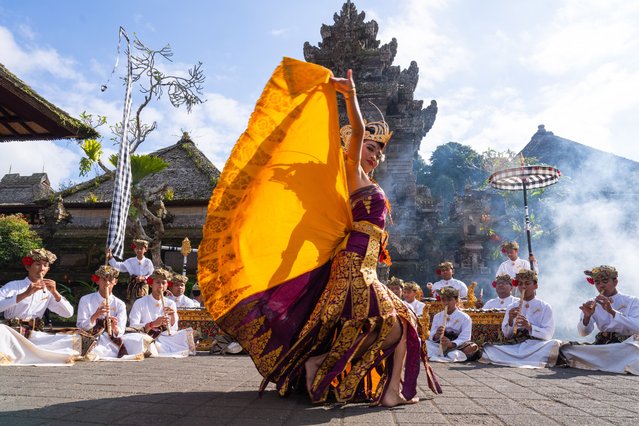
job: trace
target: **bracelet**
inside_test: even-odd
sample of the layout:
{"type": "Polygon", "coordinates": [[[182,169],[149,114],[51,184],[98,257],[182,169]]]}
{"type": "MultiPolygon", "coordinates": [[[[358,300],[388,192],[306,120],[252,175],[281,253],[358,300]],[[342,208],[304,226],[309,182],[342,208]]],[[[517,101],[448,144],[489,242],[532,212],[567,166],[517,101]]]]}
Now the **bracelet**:
{"type": "Polygon", "coordinates": [[[350,90],[343,94],[345,100],[350,100],[351,98],[356,96],[356,89],[354,88],[351,90],[350,90]]]}

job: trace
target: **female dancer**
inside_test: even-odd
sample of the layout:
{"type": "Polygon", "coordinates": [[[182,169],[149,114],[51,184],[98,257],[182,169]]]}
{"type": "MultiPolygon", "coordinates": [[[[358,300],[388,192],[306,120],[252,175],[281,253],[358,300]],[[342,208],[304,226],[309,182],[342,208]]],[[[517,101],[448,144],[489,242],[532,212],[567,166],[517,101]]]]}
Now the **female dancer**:
{"type": "MultiPolygon", "coordinates": [[[[306,388],[313,402],[323,402],[330,398],[343,402],[369,402],[390,407],[415,401],[417,377],[420,369],[420,357],[426,366],[428,384],[435,393],[442,392],[427,363],[425,347],[420,345],[417,318],[375,275],[384,235],[383,227],[388,209],[383,191],[370,177],[383,158],[383,151],[392,134],[384,121],[365,124],[358,105],[352,71],[348,70],[346,78],[327,78],[330,72],[318,66],[285,60],[265,90],[252,119],[258,129],[264,128],[259,113],[267,101],[277,99],[276,112],[291,111],[281,115],[283,124],[268,131],[267,141],[281,128],[288,127],[292,133],[304,127],[305,108],[315,108],[313,117],[320,115],[331,93],[338,92],[344,96],[350,125],[340,131],[346,150],[342,165],[336,168],[346,182],[352,216],[348,234],[338,249],[333,247],[334,258],[315,269],[280,284],[273,285],[270,279],[263,292],[246,291],[261,275],[250,276],[252,260],[267,256],[261,252],[250,257],[241,251],[249,244],[239,236],[247,225],[240,225],[226,237],[218,219],[208,224],[212,217],[222,218],[225,192],[213,194],[200,255],[200,282],[207,306],[222,329],[236,338],[252,357],[264,379],[261,390],[270,382],[274,382],[282,396],[294,388],[306,388]],[[304,89],[310,95],[287,109],[283,104],[285,97],[272,95],[286,90],[296,101],[304,89]],[[225,256],[214,251],[225,238],[230,242],[221,249],[234,250],[225,256]],[[233,269],[219,260],[235,262],[239,255],[246,260],[233,269]],[[217,232],[209,239],[218,244],[209,248],[206,233],[209,226],[217,232]],[[309,75],[315,75],[320,83],[313,87],[309,75]],[[295,117],[297,121],[287,125],[287,117],[295,117]],[[215,271],[211,275],[202,272],[205,268],[215,271]],[[235,297],[235,292],[245,293],[235,297]]],[[[287,248],[280,254],[283,265],[293,241],[302,240],[295,248],[307,249],[310,240],[321,255],[321,241],[312,232],[314,228],[326,229],[307,219],[308,210],[321,208],[333,198],[320,190],[320,182],[309,180],[315,198],[326,197],[318,203],[305,195],[306,188],[298,181],[312,174],[318,163],[295,161],[282,172],[282,163],[293,151],[314,149],[312,144],[302,144],[290,149],[285,138],[273,146],[271,158],[281,161],[272,167],[260,156],[265,168],[276,168],[263,180],[264,170],[255,173],[256,178],[242,187],[272,185],[273,181],[284,181],[287,196],[294,191],[305,211],[291,235],[287,248]],[[303,238],[297,234],[300,228],[311,228],[303,238]],[[276,151],[282,146],[285,154],[276,151]]],[[[231,158],[246,150],[241,137],[231,158]]],[[[231,221],[236,221],[237,214],[223,213],[231,221]]],[[[268,110],[269,122],[278,116],[268,110]]],[[[330,212],[339,216],[339,209],[333,208],[330,212]]],[[[234,182],[228,181],[225,185],[232,189],[234,182]]],[[[268,152],[264,142],[259,148],[268,152]]],[[[279,265],[274,275],[284,269],[279,265]]],[[[228,162],[222,177],[227,173],[228,162]]]]}

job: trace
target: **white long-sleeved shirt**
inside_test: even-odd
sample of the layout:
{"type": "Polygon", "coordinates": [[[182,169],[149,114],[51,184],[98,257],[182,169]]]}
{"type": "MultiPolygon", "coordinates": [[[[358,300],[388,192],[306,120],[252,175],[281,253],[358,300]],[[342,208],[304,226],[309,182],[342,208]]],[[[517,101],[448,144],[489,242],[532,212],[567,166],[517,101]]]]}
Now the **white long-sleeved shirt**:
{"type": "MultiPolygon", "coordinates": [[[[472,320],[469,315],[457,309],[452,314],[448,315],[446,323],[445,332],[451,332],[459,335],[452,342],[458,346],[471,339],[472,329],[472,320]]],[[[431,327],[429,340],[434,341],[433,338],[438,328],[443,325],[444,311],[441,311],[434,316],[431,327]]]]}
{"type": "MultiPolygon", "coordinates": [[[[89,331],[97,324],[91,321],[91,317],[95,313],[99,306],[103,305],[106,299],[98,292],[96,292],[84,296],[79,300],[78,308],[76,326],[82,330],[89,331]]],[[[110,316],[117,318],[118,324],[118,337],[124,334],[127,319],[126,306],[124,302],[111,294],[109,297],[110,316]]],[[[101,318],[105,318],[104,314],[101,318]]]]}
{"type": "Polygon", "coordinates": [[[0,312],[4,312],[4,317],[7,319],[18,318],[22,320],[28,320],[42,317],[46,309],[48,309],[62,317],[67,318],[72,316],[74,312],[73,306],[63,297],[58,302],[49,290],[39,291],[25,298],[18,303],[17,296],[27,290],[31,282],[28,277],[24,279],[12,281],[4,285],[0,290],[0,312]]]}
{"type": "Polygon", "coordinates": [[[137,257],[131,257],[122,262],[118,262],[113,258],[109,259],[109,264],[117,269],[121,272],[126,272],[131,275],[142,276],[146,278],[152,274],[154,270],[153,262],[148,258],[144,257],[142,260],[138,260],[137,257]]]}
{"type": "Polygon", "coordinates": [[[433,284],[432,289],[433,292],[438,292],[444,287],[449,286],[454,288],[458,290],[460,298],[467,298],[468,290],[466,284],[459,280],[452,278],[449,280],[440,280],[433,284]]]}
{"type": "MultiPolygon", "coordinates": [[[[496,276],[505,274],[509,275],[514,280],[516,275],[521,269],[526,269],[530,270],[530,261],[522,259],[518,257],[515,261],[511,261],[509,257],[505,262],[501,263],[497,271],[496,276]]],[[[538,274],[539,272],[538,263],[535,260],[534,264],[535,270],[538,274]]]]}
{"type": "MultiPolygon", "coordinates": [[[[552,339],[554,333],[555,327],[551,306],[540,299],[535,298],[529,301],[523,301],[520,314],[526,317],[532,328],[530,336],[543,340],[548,340],[552,339]]],[[[515,321],[513,321],[513,327],[508,326],[510,310],[519,307],[519,302],[511,304],[507,309],[502,324],[502,332],[506,338],[512,338],[514,335],[514,329],[515,321]]]]}
{"type": "Polygon", "coordinates": [[[490,300],[485,303],[482,309],[505,309],[513,303],[519,303],[519,298],[518,298],[511,295],[502,299],[498,297],[490,300]]]}
{"type": "Polygon", "coordinates": [[[597,304],[593,315],[590,319],[588,326],[583,326],[583,313],[582,311],[578,325],[578,331],[581,336],[588,336],[594,329],[595,324],[599,330],[605,332],[615,332],[624,335],[630,335],[639,333],[639,298],[618,293],[610,297],[612,309],[616,312],[614,317],[597,304]]]}
{"type": "MultiPolygon", "coordinates": [[[[151,322],[164,315],[161,300],[156,300],[151,293],[148,295],[138,299],[134,302],[129,315],[129,325],[132,327],[143,327],[150,322],[151,322]]],[[[170,327],[171,331],[178,331],[178,315],[176,310],[177,308],[175,302],[164,296],[164,303],[165,307],[174,309],[174,316],[175,320],[174,324],[170,327]]]]}
{"type": "Polygon", "coordinates": [[[178,308],[198,308],[200,307],[200,303],[195,300],[188,298],[183,294],[178,297],[173,296],[169,296],[169,299],[173,300],[178,308]]]}

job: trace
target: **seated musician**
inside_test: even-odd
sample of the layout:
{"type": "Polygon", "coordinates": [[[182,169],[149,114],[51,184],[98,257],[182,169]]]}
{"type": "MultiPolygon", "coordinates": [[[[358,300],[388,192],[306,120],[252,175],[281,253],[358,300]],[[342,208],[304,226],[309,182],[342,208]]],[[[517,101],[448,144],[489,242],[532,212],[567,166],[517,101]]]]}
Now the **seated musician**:
{"type": "Polygon", "coordinates": [[[403,280],[397,277],[393,276],[394,277],[391,277],[387,283],[388,288],[401,300],[403,300],[404,282],[403,280]]]}
{"type": "Polygon", "coordinates": [[[545,302],[535,297],[538,286],[538,280],[536,272],[524,269],[517,272],[515,280],[522,294],[521,300],[508,306],[502,325],[502,331],[505,338],[509,340],[504,344],[488,344],[483,347],[483,354],[480,362],[509,366],[535,368],[551,367],[556,364],[559,346],[561,342],[552,338],[555,327],[551,306],[545,302]]]}
{"type": "Polygon", "coordinates": [[[128,352],[123,338],[127,320],[126,306],[124,302],[112,294],[113,287],[117,284],[119,272],[116,268],[106,265],[101,265],[90,279],[98,285],[98,291],[84,296],[79,301],[76,325],[80,329],[92,335],[96,339],[96,343],[86,358],[93,360],[114,360],[118,358],[128,360],[144,360],[144,353],[134,354],[128,352]]]}
{"type": "MultiPolygon", "coordinates": [[[[58,292],[55,280],[44,278],[57,258],[53,253],[43,248],[32,250],[21,260],[27,272],[27,277],[21,280],[11,281],[0,288],[0,312],[4,312],[5,324],[26,338],[40,349],[65,354],[69,356],[79,356],[82,351],[81,340],[69,334],[56,334],[44,332],[44,322],[41,318],[47,309],[65,318],[71,317],[74,312],[72,305],[58,292]]],[[[28,344],[13,361],[19,364],[24,355],[23,351],[30,351],[32,347],[28,344]]],[[[0,348],[1,353],[16,352],[9,348],[0,348]]],[[[8,330],[3,330],[3,335],[10,336],[8,330]]]]}
{"type": "Polygon", "coordinates": [[[174,274],[172,280],[173,285],[171,285],[169,298],[176,303],[177,308],[199,308],[201,304],[197,301],[186,297],[185,293],[186,285],[188,281],[188,277],[186,275],[178,274],[174,274]]]}
{"type": "Polygon", "coordinates": [[[599,295],[587,301],[580,306],[581,314],[577,327],[579,334],[585,337],[592,333],[596,325],[598,332],[593,345],[569,343],[561,346],[561,353],[568,366],[592,370],[598,370],[617,373],[626,373],[639,374],[639,338],[635,335],[639,334],[639,298],[623,294],[617,291],[618,279],[618,272],[613,266],[603,265],[585,271],[589,282],[595,286],[599,295]]]}
{"type": "Polygon", "coordinates": [[[453,278],[454,272],[454,268],[452,262],[444,261],[439,264],[435,271],[437,275],[441,276],[441,279],[432,285],[432,292],[438,294],[440,290],[444,287],[452,287],[458,290],[459,294],[459,297],[463,299],[467,298],[468,289],[465,283],[459,280],[453,278]]]}
{"type": "MultiPolygon", "coordinates": [[[[179,357],[185,357],[189,355],[195,355],[195,346],[193,338],[193,331],[189,328],[178,331],[178,316],[175,302],[164,296],[168,286],[168,282],[172,277],[172,273],[162,268],[156,268],[147,281],[151,287],[151,293],[135,301],[129,315],[129,322],[130,326],[139,330],[152,338],[153,342],[148,348],[152,356],[179,357]]],[[[136,346],[134,353],[143,352],[144,348],[136,346]]],[[[127,345],[128,350],[131,345],[127,345]]]]}
{"type": "Polygon", "coordinates": [[[107,249],[106,254],[109,264],[117,269],[121,272],[127,272],[130,276],[126,292],[126,299],[129,307],[138,298],[148,295],[149,289],[146,279],[153,273],[154,265],[150,259],[145,257],[148,247],[148,241],[141,239],[135,239],[132,244],[136,256],[129,258],[122,262],[116,261],[113,257],[110,249],[107,249]]]}
{"type": "Polygon", "coordinates": [[[418,316],[422,315],[425,305],[425,304],[418,299],[418,294],[421,289],[417,283],[412,281],[404,282],[403,296],[404,294],[404,304],[410,309],[418,316]]]}
{"type": "Polygon", "coordinates": [[[433,317],[429,338],[426,342],[429,358],[429,360],[441,362],[461,362],[474,359],[478,353],[479,349],[477,345],[471,341],[472,327],[472,321],[469,315],[456,308],[459,302],[459,291],[452,287],[443,287],[439,292],[443,310],[433,317]]]}
{"type": "Polygon", "coordinates": [[[519,258],[519,244],[515,241],[504,243],[501,247],[501,252],[506,255],[508,259],[499,266],[496,274],[497,276],[507,274],[513,278],[521,269],[531,269],[531,261],[535,271],[539,272],[539,268],[534,256],[530,254],[529,261],[519,258]]]}
{"type": "Polygon", "coordinates": [[[483,309],[505,309],[511,304],[519,302],[519,298],[512,296],[513,282],[512,277],[507,274],[501,274],[496,277],[492,284],[496,291],[497,297],[488,301],[483,305],[483,309]]]}

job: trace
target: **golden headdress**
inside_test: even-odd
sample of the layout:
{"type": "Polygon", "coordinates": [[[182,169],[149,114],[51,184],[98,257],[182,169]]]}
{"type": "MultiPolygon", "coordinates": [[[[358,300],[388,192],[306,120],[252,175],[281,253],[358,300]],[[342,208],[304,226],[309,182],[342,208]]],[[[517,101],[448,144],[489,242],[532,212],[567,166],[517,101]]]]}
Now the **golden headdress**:
{"type": "Polygon", "coordinates": [[[181,283],[186,285],[187,281],[188,283],[188,278],[186,275],[178,274],[174,274],[172,280],[175,283],[181,283]]]}
{"type": "Polygon", "coordinates": [[[600,265],[602,266],[595,267],[590,270],[584,271],[584,274],[591,278],[587,279],[591,284],[594,284],[594,281],[598,281],[604,279],[616,279],[618,276],[618,272],[615,267],[607,265],[600,265]]]}
{"type": "MultiPolygon", "coordinates": [[[[382,118],[382,121],[368,122],[364,119],[365,129],[363,140],[371,140],[380,143],[385,147],[387,143],[391,138],[393,133],[386,122],[382,118]]],[[[343,126],[340,130],[340,134],[345,150],[348,151],[352,134],[352,128],[350,124],[343,126]]]]}
{"type": "Polygon", "coordinates": [[[35,261],[45,261],[51,264],[57,260],[57,256],[51,252],[43,248],[34,249],[29,252],[26,256],[22,258],[22,262],[25,266],[29,266],[35,261]]]}
{"type": "Polygon", "coordinates": [[[406,281],[408,282],[404,282],[404,289],[412,291],[418,291],[422,288],[416,282],[412,281],[406,281]]]}
{"type": "Polygon", "coordinates": [[[392,276],[387,283],[387,287],[388,285],[389,287],[395,285],[399,286],[400,288],[404,288],[404,282],[402,279],[395,276],[392,276]]]}
{"type": "Polygon", "coordinates": [[[535,282],[536,284],[538,281],[538,277],[536,271],[534,271],[527,269],[521,269],[516,275],[515,280],[518,283],[525,281],[531,280],[535,282]]]}
{"type": "Polygon", "coordinates": [[[512,278],[507,274],[501,274],[497,276],[496,277],[492,284],[493,287],[496,288],[497,283],[506,283],[512,286],[513,285],[512,280],[512,278]]]}
{"type": "Polygon", "coordinates": [[[173,273],[165,269],[161,268],[156,268],[151,275],[147,280],[147,283],[152,284],[154,280],[164,280],[169,281],[173,278],[173,273]]]}
{"type": "Polygon", "coordinates": [[[459,297],[459,290],[453,287],[449,286],[445,286],[440,289],[439,292],[441,298],[455,298],[455,299],[459,297]]]}
{"type": "Polygon", "coordinates": [[[513,242],[509,242],[502,244],[501,249],[502,253],[507,253],[508,251],[515,250],[519,250],[519,244],[515,241],[511,241],[513,242]]]}
{"type": "Polygon", "coordinates": [[[454,266],[452,262],[448,261],[442,261],[437,267],[435,271],[435,272],[437,275],[441,275],[443,273],[441,272],[448,269],[453,270],[454,270],[454,266]]]}
{"type": "Polygon", "coordinates": [[[117,279],[119,275],[120,271],[112,266],[106,265],[101,265],[95,272],[91,277],[91,280],[96,283],[98,283],[100,278],[103,278],[107,280],[113,279],[117,279]]]}

